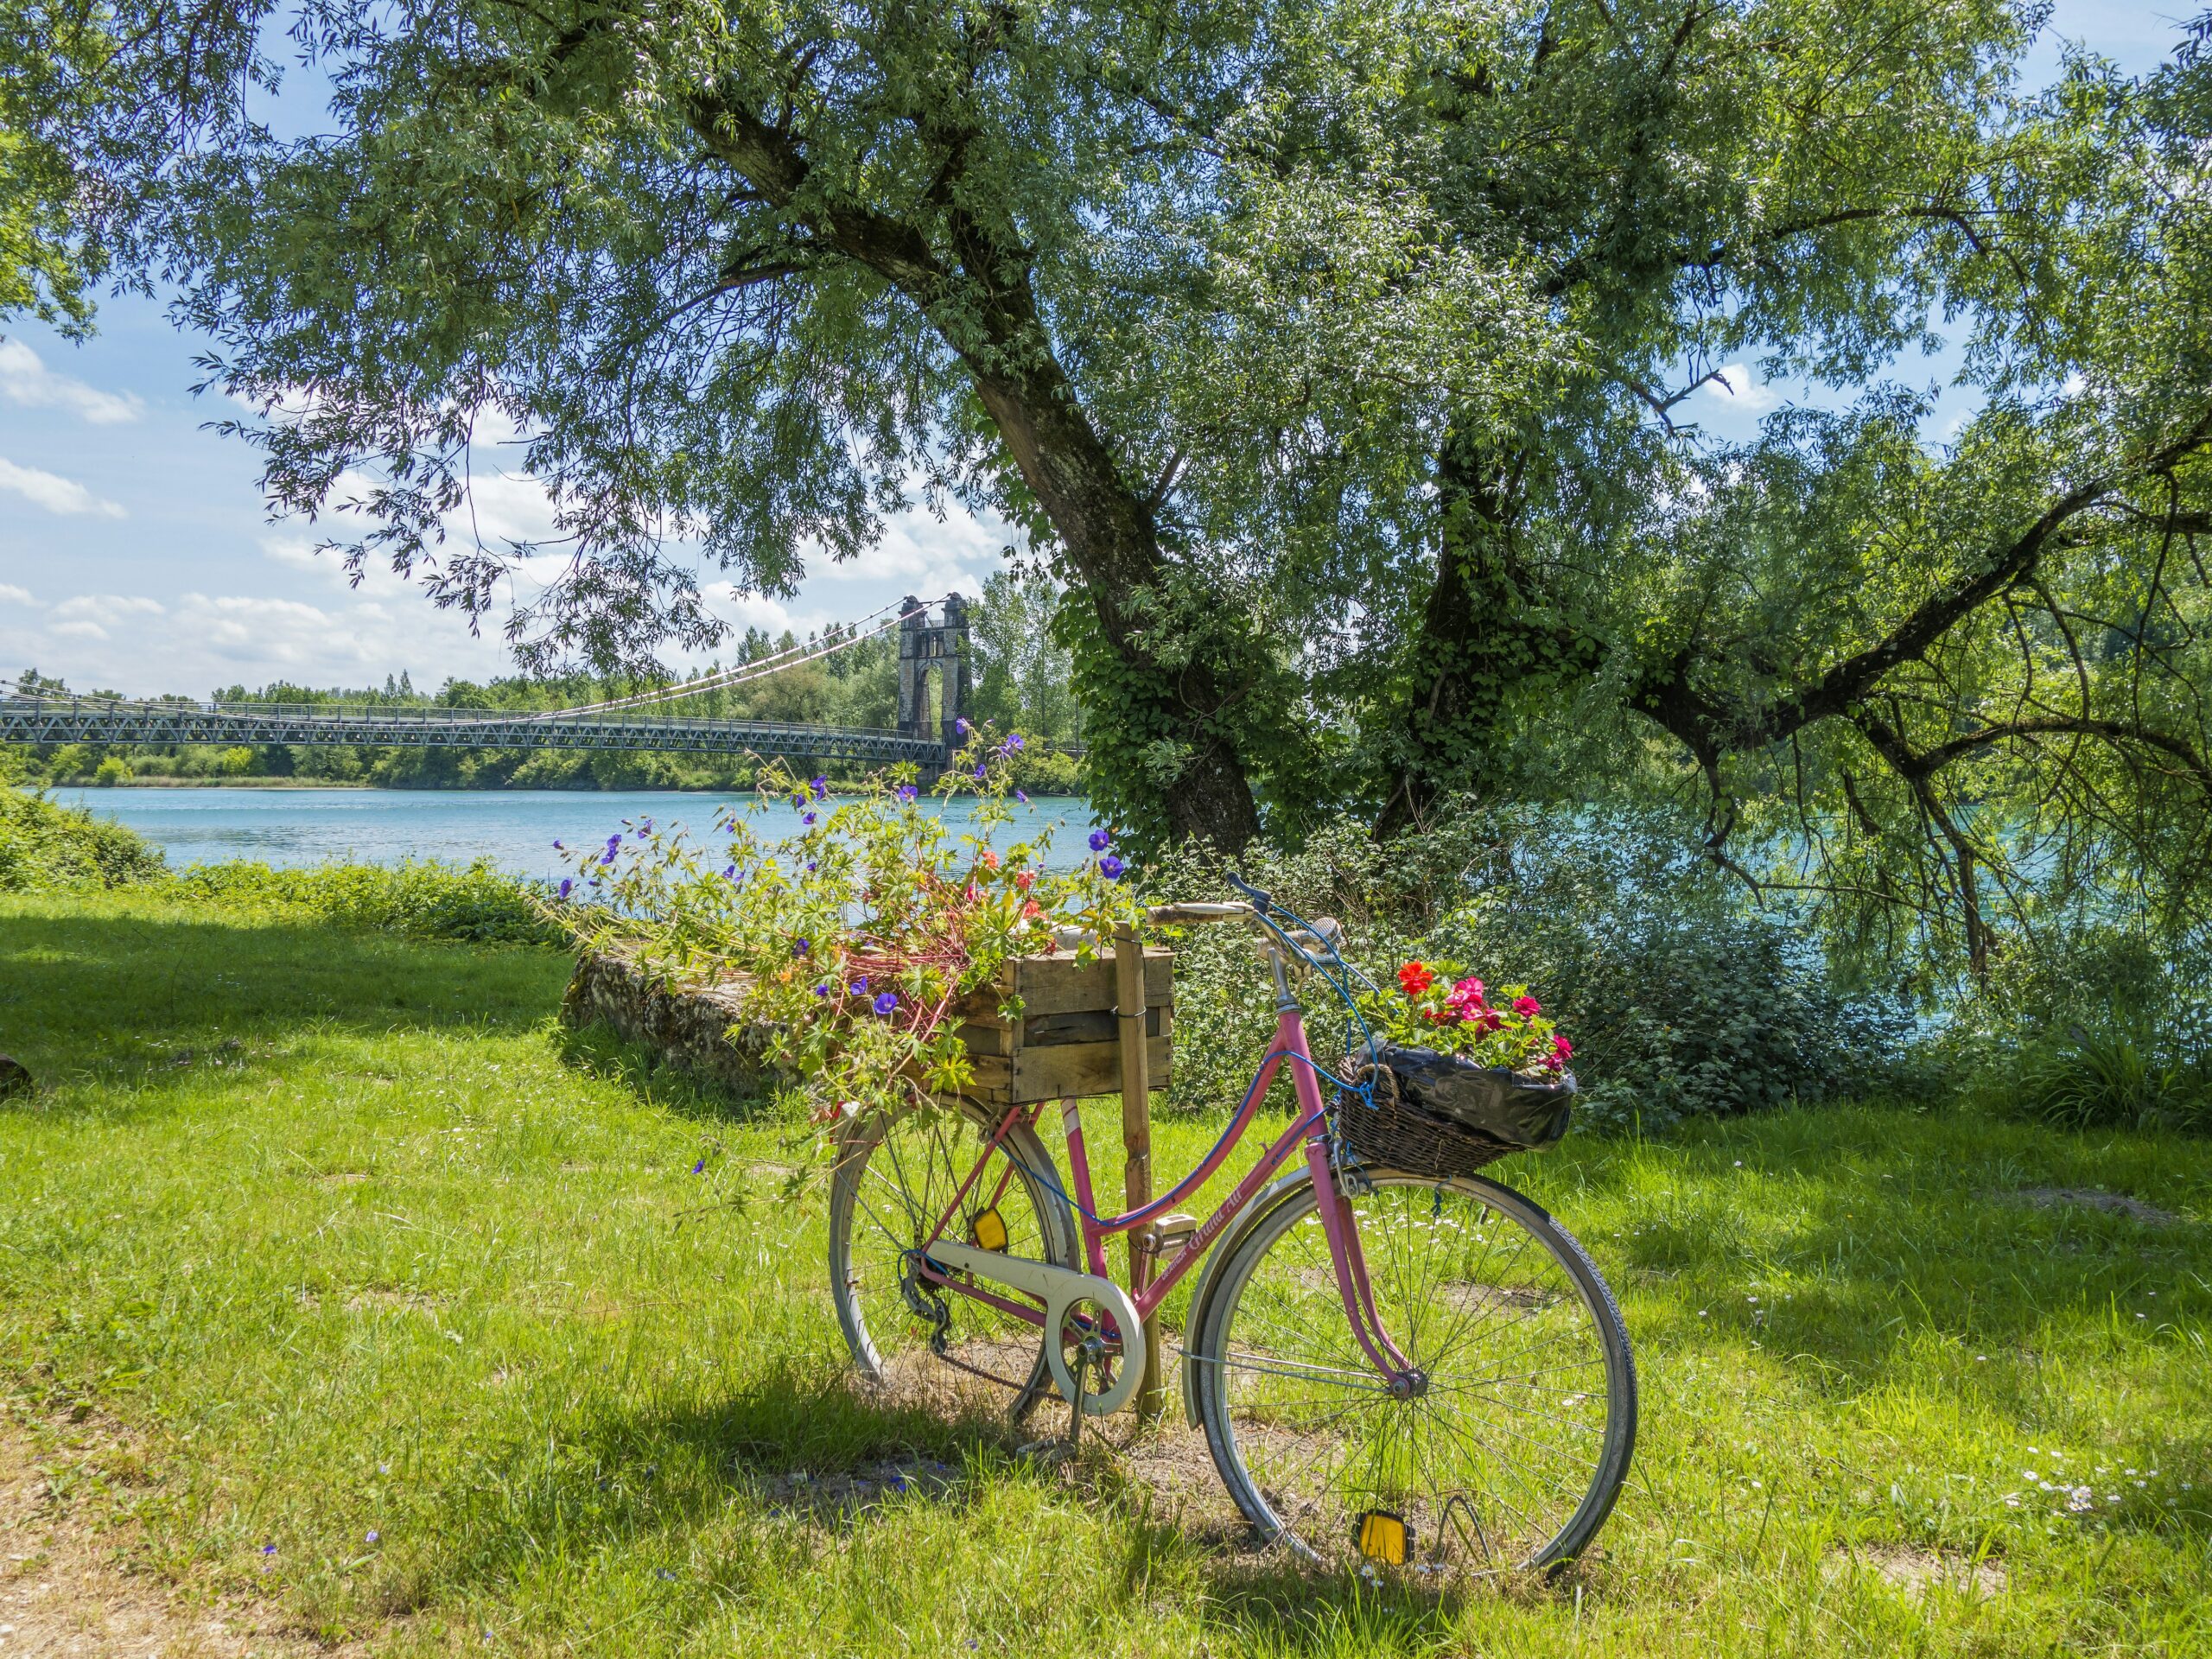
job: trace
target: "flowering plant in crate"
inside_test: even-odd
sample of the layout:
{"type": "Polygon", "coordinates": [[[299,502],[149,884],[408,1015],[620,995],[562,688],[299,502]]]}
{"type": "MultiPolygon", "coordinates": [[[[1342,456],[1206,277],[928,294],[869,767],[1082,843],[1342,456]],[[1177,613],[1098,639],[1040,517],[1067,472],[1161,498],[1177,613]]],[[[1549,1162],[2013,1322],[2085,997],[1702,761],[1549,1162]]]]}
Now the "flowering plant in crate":
{"type": "Polygon", "coordinates": [[[1561,1074],[1573,1051],[1573,1042],[1545,1016],[1541,1004],[1524,984],[1505,985],[1493,995],[1484,982],[1454,964],[1410,960],[1397,969],[1395,992],[1387,988],[1363,1000],[1363,1010],[1378,1035],[1400,1046],[1426,1048],[1525,1076],[1542,1077],[1561,1074]]]}
{"type": "Polygon", "coordinates": [[[750,805],[721,809],[707,835],[637,820],[571,856],[578,874],[559,884],[564,919],[584,948],[621,951],[650,975],[677,984],[744,978],[746,1023],[766,1037],[768,1059],[806,1087],[818,1122],[875,1106],[896,1109],[969,1089],[976,1077],[952,1015],[965,995],[995,983],[1007,957],[1054,952],[1062,925],[1103,937],[1139,912],[1108,830],[1090,832],[1090,856],[1071,869],[1048,869],[1052,830],[1012,841],[1011,762],[1025,741],[961,724],[972,741],[933,792],[971,791],[973,826],[957,834],[923,804],[912,766],[892,767],[834,797],[825,778],[804,779],[778,762],[765,770],[750,805]],[[786,805],[798,816],[797,832],[771,837],[763,819],[786,805]]]}

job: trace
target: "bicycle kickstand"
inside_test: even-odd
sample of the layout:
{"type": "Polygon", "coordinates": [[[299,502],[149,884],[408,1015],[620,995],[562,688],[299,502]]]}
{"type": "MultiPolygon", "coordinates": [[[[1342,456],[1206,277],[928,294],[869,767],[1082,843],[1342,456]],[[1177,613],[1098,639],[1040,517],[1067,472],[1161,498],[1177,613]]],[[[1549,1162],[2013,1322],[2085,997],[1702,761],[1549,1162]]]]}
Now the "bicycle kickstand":
{"type": "Polygon", "coordinates": [[[1090,1357],[1086,1349],[1079,1348],[1076,1356],[1073,1375],[1074,1389],[1071,1427],[1068,1438],[1069,1454],[1071,1459],[1079,1452],[1080,1438],[1084,1415],[1084,1383],[1090,1357]]]}

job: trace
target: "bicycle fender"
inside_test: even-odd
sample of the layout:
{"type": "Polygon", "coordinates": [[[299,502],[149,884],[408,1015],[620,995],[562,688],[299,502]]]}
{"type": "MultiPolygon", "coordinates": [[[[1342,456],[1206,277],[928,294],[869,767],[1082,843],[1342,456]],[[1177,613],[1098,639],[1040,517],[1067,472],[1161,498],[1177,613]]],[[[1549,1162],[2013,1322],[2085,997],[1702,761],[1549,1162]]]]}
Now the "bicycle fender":
{"type": "Polygon", "coordinates": [[[1194,1428],[1203,1427],[1197,1391],[1198,1367],[1189,1349],[1204,1328],[1218,1265],[1229,1259],[1258,1220],[1300,1186],[1311,1185],[1312,1176],[1301,1161],[1295,1172],[1281,1176],[1260,1191],[1241,1209],[1198,1267],[1185,1332],[1185,1340],[1180,1387],[1188,1424],[1194,1428]]]}

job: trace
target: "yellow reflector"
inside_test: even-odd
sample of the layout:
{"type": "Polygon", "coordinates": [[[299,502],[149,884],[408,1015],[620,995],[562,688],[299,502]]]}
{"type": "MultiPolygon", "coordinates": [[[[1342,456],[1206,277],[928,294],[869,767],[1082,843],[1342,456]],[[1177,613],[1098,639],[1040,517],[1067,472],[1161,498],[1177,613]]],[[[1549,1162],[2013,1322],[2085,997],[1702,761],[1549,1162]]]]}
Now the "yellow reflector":
{"type": "Polygon", "coordinates": [[[977,1249],[1002,1253],[1007,1249],[1009,1241],[1007,1226],[995,1206],[979,1213],[971,1220],[971,1241],[977,1249]]]}
{"type": "Polygon", "coordinates": [[[1408,1557],[1413,1535],[1402,1517],[1388,1511],[1364,1511],[1357,1517],[1355,1535],[1357,1550],[1370,1560],[1390,1567],[1404,1566],[1408,1557]]]}

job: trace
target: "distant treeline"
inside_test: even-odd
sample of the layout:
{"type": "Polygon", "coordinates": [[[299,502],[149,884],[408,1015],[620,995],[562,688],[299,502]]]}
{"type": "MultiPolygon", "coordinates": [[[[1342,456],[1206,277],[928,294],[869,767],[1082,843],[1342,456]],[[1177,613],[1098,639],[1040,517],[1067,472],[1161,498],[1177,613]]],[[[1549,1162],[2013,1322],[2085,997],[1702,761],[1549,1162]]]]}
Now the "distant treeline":
{"type": "MultiPolygon", "coordinates": [[[[209,781],[278,779],[394,787],[640,788],[745,788],[753,783],[756,768],[739,757],[654,753],[265,744],[247,745],[11,745],[0,751],[0,777],[53,785],[121,785],[144,779],[209,781]]],[[[982,599],[970,607],[974,718],[1033,739],[1018,758],[1018,782],[1034,793],[1079,793],[1084,786],[1079,763],[1058,747],[1081,741],[1080,715],[1069,686],[1067,659],[1048,636],[1057,593],[1043,582],[1001,573],[987,581],[982,599]]],[[[672,715],[887,728],[897,723],[898,642],[893,631],[741,685],[695,694],[667,707],[672,715]]],[[[652,689],[647,683],[584,675],[539,679],[448,680],[434,690],[418,690],[404,672],[374,688],[316,688],[278,681],[256,689],[235,684],[209,693],[215,701],[304,704],[345,702],[523,711],[570,707],[652,689]]],[[[798,645],[833,644],[838,631],[800,639],[749,628],[719,669],[760,660],[798,645]]],[[[71,688],[31,670],[17,683],[24,694],[67,695],[71,688]]],[[[849,780],[866,769],[855,762],[831,764],[831,776],[849,780]]]]}

